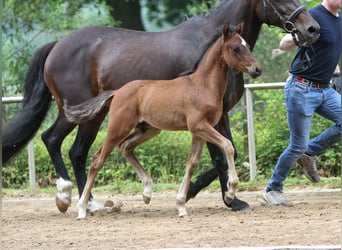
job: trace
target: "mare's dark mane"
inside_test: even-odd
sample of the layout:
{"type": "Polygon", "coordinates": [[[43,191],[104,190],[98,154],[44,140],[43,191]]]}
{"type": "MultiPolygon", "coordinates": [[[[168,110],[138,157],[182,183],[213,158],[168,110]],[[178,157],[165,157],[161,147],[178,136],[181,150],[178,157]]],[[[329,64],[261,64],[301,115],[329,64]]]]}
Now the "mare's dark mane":
{"type": "Polygon", "coordinates": [[[221,0],[219,4],[218,4],[214,7],[209,10],[209,12],[201,14],[191,17],[185,20],[190,20],[198,18],[209,17],[214,16],[216,15],[218,11],[220,11],[222,5],[226,4],[226,3],[231,0],[221,0]]]}
{"type": "Polygon", "coordinates": [[[204,17],[208,16],[212,16],[217,14],[218,11],[221,11],[221,6],[225,4],[227,4],[228,1],[231,1],[229,0],[221,0],[219,4],[216,5],[216,7],[212,8],[209,12],[203,15],[204,17]]]}

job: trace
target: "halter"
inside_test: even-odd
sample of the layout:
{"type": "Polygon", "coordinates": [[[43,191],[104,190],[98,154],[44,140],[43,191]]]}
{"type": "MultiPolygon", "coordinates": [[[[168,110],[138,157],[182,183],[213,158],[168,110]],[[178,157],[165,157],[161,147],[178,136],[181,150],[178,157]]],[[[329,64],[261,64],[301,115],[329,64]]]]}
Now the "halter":
{"type": "Polygon", "coordinates": [[[288,19],[287,19],[282,15],[280,13],[271,2],[272,1],[267,0],[263,0],[264,9],[266,14],[266,19],[269,24],[269,20],[267,8],[269,6],[273,9],[274,13],[278,16],[282,23],[285,31],[288,33],[291,33],[292,36],[294,41],[297,46],[301,46],[299,45],[306,46],[302,44],[301,44],[300,40],[305,40],[303,39],[299,39],[304,37],[301,34],[296,28],[295,24],[293,23],[293,19],[297,17],[300,13],[307,10],[308,9],[304,6],[300,6],[290,15],[288,19]]]}

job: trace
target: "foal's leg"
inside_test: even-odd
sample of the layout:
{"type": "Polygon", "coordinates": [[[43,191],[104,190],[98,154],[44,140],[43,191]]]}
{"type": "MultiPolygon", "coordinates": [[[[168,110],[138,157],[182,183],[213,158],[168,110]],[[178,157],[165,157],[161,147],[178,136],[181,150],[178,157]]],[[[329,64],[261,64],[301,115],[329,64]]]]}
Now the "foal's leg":
{"type": "Polygon", "coordinates": [[[89,170],[88,177],[82,195],[79,200],[78,205],[79,211],[78,216],[79,220],[81,218],[85,218],[89,199],[90,197],[91,189],[98,173],[102,168],[105,162],[109,155],[112,151],[119,143],[124,137],[119,137],[111,136],[110,130],[108,130],[107,136],[105,140],[100,148],[93,156],[92,162],[90,167],[89,170]]]}
{"type": "MultiPolygon", "coordinates": [[[[208,149],[211,156],[215,161],[214,165],[216,170],[217,170],[221,186],[222,198],[225,204],[229,207],[231,207],[232,211],[251,211],[249,204],[237,198],[235,194],[233,201],[230,203],[227,202],[225,198],[225,194],[227,190],[226,184],[228,180],[227,171],[228,165],[227,167],[227,162],[226,158],[223,153],[216,145],[207,142],[208,149]],[[215,153],[215,156],[211,155],[215,153]]],[[[219,122],[215,127],[216,130],[231,142],[234,148],[234,161],[237,157],[237,153],[230,127],[228,112],[224,112],[219,122]]]]}
{"type": "MultiPolygon", "coordinates": [[[[232,211],[243,211],[247,212],[251,211],[249,204],[244,201],[240,200],[235,194],[233,201],[229,203],[227,202],[229,202],[226,198],[227,186],[228,178],[227,171],[228,167],[225,155],[222,152],[219,147],[211,143],[207,143],[208,150],[214,162],[215,167],[203,174],[202,175],[206,174],[205,178],[207,179],[214,175],[218,173],[219,179],[221,186],[222,197],[224,204],[232,209],[232,211]],[[215,155],[213,156],[213,152],[215,152],[215,155]]],[[[196,182],[202,178],[200,177],[196,181],[196,182]]]]}
{"type": "Polygon", "coordinates": [[[134,154],[134,149],[139,145],[145,142],[154,137],[160,133],[160,129],[149,126],[146,131],[142,131],[137,127],[134,132],[128,137],[119,145],[119,149],[123,155],[127,160],[133,166],[139,177],[142,182],[144,188],[143,195],[143,199],[146,204],[149,204],[152,197],[152,190],[153,180],[149,175],[142,167],[134,154]]]}
{"type": "MultiPolygon", "coordinates": [[[[249,204],[239,199],[235,196],[233,201],[229,205],[225,198],[225,194],[227,190],[227,183],[228,179],[227,172],[228,167],[225,155],[223,153],[218,146],[207,142],[207,146],[214,166],[213,168],[197,176],[196,180],[193,184],[191,181],[189,191],[187,195],[187,200],[195,197],[199,191],[207,186],[218,177],[221,185],[222,198],[226,206],[230,207],[234,211],[251,211],[249,204]]],[[[230,128],[228,114],[224,113],[218,124],[215,127],[222,135],[232,142],[234,149],[235,147],[230,128]]],[[[236,150],[234,152],[234,160],[237,156],[236,150]]]]}
{"type": "Polygon", "coordinates": [[[235,167],[234,158],[234,148],[231,142],[216,130],[207,122],[200,123],[196,127],[196,135],[199,136],[205,140],[218,146],[225,155],[227,160],[228,166],[228,173],[229,179],[227,185],[229,190],[225,194],[225,199],[228,204],[232,202],[235,197],[235,195],[238,183],[238,178],[235,167]]]}
{"type": "Polygon", "coordinates": [[[187,161],[186,168],[186,172],[183,179],[182,183],[177,195],[177,204],[179,212],[179,216],[182,217],[187,216],[187,212],[185,207],[186,197],[189,187],[191,179],[192,176],[198,164],[203,148],[205,141],[199,137],[193,135],[192,140],[190,151],[187,161]]]}
{"type": "MultiPolygon", "coordinates": [[[[207,142],[207,147],[211,157],[214,167],[206,172],[203,173],[197,177],[195,182],[191,184],[188,195],[187,199],[194,198],[200,190],[206,187],[213,181],[218,177],[221,185],[222,197],[223,198],[227,189],[226,184],[228,180],[227,171],[228,168],[227,163],[225,156],[219,148],[215,145],[211,143],[207,142]]],[[[223,114],[220,120],[214,128],[233,143],[232,136],[230,130],[229,125],[228,114],[223,114]]],[[[237,156],[235,152],[235,158],[237,156]]],[[[234,148],[235,148],[234,144],[233,144],[234,148]]]]}
{"type": "Polygon", "coordinates": [[[121,108],[117,111],[115,104],[112,103],[111,109],[113,110],[111,114],[110,112],[106,137],[100,148],[94,155],[89,171],[88,178],[81,197],[78,203],[79,213],[78,218],[86,218],[86,211],[88,203],[90,196],[91,189],[97,174],[103,166],[106,160],[113,149],[129,135],[131,130],[135,127],[135,121],[132,112],[128,112],[126,108],[121,108]]]}
{"type": "Polygon", "coordinates": [[[97,174],[103,166],[105,162],[106,158],[107,158],[111,151],[107,152],[109,151],[104,152],[103,149],[103,144],[98,151],[93,155],[93,159],[91,165],[89,169],[88,177],[83,191],[82,195],[79,200],[78,205],[79,210],[78,215],[78,219],[85,218],[89,199],[90,197],[91,189],[96,178],[97,174]]]}
{"type": "Polygon", "coordinates": [[[75,127],[76,125],[71,123],[67,121],[67,119],[59,114],[59,115],[54,124],[47,130],[43,133],[41,137],[48,151],[56,171],[57,177],[58,179],[56,183],[57,189],[56,204],[60,212],[66,212],[68,208],[71,204],[72,188],[72,184],[64,163],[61,152],[61,146],[64,139],[75,127]]]}

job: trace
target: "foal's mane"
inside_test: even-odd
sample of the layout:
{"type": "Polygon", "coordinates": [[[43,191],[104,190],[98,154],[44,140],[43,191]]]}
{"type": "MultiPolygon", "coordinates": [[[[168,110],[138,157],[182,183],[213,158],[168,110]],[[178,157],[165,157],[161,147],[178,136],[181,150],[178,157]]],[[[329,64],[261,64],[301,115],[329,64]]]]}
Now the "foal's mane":
{"type": "Polygon", "coordinates": [[[213,37],[207,41],[206,46],[203,51],[201,55],[197,61],[192,69],[185,71],[179,74],[179,76],[185,76],[193,73],[197,68],[201,61],[203,57],[207,51],[213,44],[222,34],[222,27],[218,30],[217,31],[213,37]]]}
{"type": "MultiPolygon", "coordinates": [[[[231,0],[221,0],[217,5],[208,12],[204,14],[194,16],[188,19],[186,22],[191,21],[195,21],[200,18],[200,19],[211,18],[212,16],[216,16],[218,12],[222,10],[222,6],[229,3],[229,7],[230,6],[234,3],[238,2],[239,1],[231,0]]],[[[222,33],[222,27],[218,29],[213,37],[207,41],[206,46],[203,50],[202,54],[194,65],[192,69],[187,70],[179,74],[178,76],[185,76],[190,74],[194,72],[197,68],[204,55],[209,48],[219,37],[222,33]]]]}

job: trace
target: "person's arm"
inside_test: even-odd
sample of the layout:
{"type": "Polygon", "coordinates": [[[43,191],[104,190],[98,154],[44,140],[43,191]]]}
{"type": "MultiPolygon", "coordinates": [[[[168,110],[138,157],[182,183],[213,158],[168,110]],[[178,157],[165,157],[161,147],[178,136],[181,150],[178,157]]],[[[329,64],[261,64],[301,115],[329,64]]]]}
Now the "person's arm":
{"type": "Polygon", "coordinates": [[[279,47],[280,50],[286,51],[290,51],[296,48],[297,46],[294,42],[291,34],[286,34],[282,39],[280,42],[279,47]]]}
{"type": "Polygon", "coordinates": [[[282,39],[279,44],[279,46],[277,49],[273,49],[272,52],[272,59],[288,51],[290,51],[296,48],[297,47],[293,40],[292,35],[290,34],[286,34],[282,39]]]}

